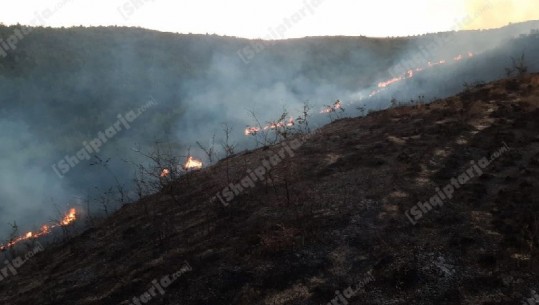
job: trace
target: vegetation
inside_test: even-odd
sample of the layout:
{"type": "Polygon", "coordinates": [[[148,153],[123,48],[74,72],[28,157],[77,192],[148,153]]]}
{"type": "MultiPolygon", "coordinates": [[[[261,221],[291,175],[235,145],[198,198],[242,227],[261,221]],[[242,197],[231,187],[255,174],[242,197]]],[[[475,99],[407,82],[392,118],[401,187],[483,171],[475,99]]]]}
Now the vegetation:
{"type": "Polygon", "coordinates": [[[520,77],[527,75],[528,71],[528,65],[526,64],[525,55],[523,52],[522,54],[519,58],[515,59],[514,57],[511,57],[512,63],[512,67],[508,68],[506,68],[506,73],[507,77],[517,76],[520,77]]]}
{"type": "MultiPolygon", "coordinates": [[[[23,173],[37,171],[28,183],[38,190],[32,198],[7,198],[5,192],[0,193],[0,201],[17,206],[35,202],[28,210],[37,210],[43,197],[65,196],[57,199],[65,205],[72,194],[86,194],[87,211],[109,213],[120,205],[162,187],[158,176],[162,167],[179,163],[190,147],[212,164],[222,157],[230,157],[249,145],[242,132],[248,119],[248,108],[258,114],[262,128],[267,123],[276,125],[268,135],[258,133],[255,141],[260,147],[312,130],[315,121],[313,113],[336,96],[366,88],[388,77],[387,71],[409,54],[417,51],[414,45],[430,41],[435,35],[390,39],[376,39],[361,37],[319,37],[277,42],[258,54],[248,65],[237,56],[237,51],[250,46],[250,42],[243,39],[210,35],[181,35],[134,28],[107,27],[89,28],[56,28],[35,28],[0,60],[0,113],[0,137],[11,141],[3,141],[2,153],[10,166],[2,173],[11,180],[23,173]],[[159,103],[136,119],[135,123],[104,146],[100,152],[71,170],[63,180],[59,180],[51,169],[51,165],[81,149],[84,142],[90,141],[113,124],[117,117],[146,103],[151,96],[159,103]],[[212,134],[225,120],[228,124],[225,133],[212,134]],[[309,99],[310,105],[301,109],[301,102],[309,99]],[[295,118],[293,126],[283,125],[291,118],[295,118]],[[49,187],[54,182],[62,186],[57,188],[49,187]],[[294,104],[279,112],[289,102],[294,104]],[[96,163],[96,157],[106,161],[96,163]]],[[[462,81],[496,78],[503,68],[492,63],[527,50],[526,65],[531,72],[538,68],[538,46],[532,38],[526,36],[453,69],[440,69],[421,75],[407,83],[409,88],[396,87],[402,100],[421,95],[429,97],[433,94],[441,97],[460,91],[462,81]]],[[[452,50],[445,50],[439,56],[452,56],[464,49],[471,40],[482,46],[500,34],[496,31],[482,32],[455,33],[452,50]]],[[[385,104],[392,98],[381,93],[380,99],[362,103],[362,114],[385,104]]],[[[8,37],[21,26],[0,26],[0,38],[8,37]]],[[[344,113],[341,107],[329,114],[331,120],[342,118],[344,113]]],[[[14,219],[3,219],[8,214],[2,213],[0,219],[4,224],[14,219]]],[[[16,221],[22,227],[29,227],[29,222],[16,221]]],[[[6,188],[18,187],[16,183],[6,188]]]]}

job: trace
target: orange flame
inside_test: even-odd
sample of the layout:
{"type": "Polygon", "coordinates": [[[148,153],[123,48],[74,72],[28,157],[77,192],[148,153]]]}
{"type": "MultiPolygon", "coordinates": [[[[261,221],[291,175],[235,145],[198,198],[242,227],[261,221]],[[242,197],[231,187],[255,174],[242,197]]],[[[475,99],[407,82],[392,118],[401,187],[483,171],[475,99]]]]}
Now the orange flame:
{"type": "Polygon", "coordinates": [[[197,170],[202,168],[203,167],[203,163],[199,160],[195,159],[191,156],[189,156],[184,165],[184,169],[188,171],[189,170],[197,170]]]}
{"type": "Polygon", "coordinates": [[[342,104],[340,100],[337,100],[333,105],[325,106],[325,108],[319,113],[331,113],[335,112],[340,109],[342,108],[342,104]]]}
{"type": "Polygon", "coordinates": [[[244,132],[244,133],[246,136],[250,135],[254,135],[260,131],[261,131],[261,129],[257,127],[247,127],[244,132]]]}
{"type": "Polygon", "coordinates": [[[295,121],[294,118],[290,118],[288,121],[272,122],[268,123],[267,125],[262,128],[258,127],[248,127],[244,130],[244,134],[247,136],[251,135],[255,135],[262,130],[276,129],[278,128],[287,127],[291,127],[295,125],[295,121]]]}
{"type": "Polygon", "coordinates": [[[49,226],[45,225],[43,225],[41,229],[42,232],[47,233],[49,232],[49,226]]]}
{"type": "Polygon", "coordinates": [[[160,175],[160,177],[166,177],[170,174],[170,170],[166,168],[164,169],[163,169],[160,175]]]}
{"type": "MultiPolygon", "coordinates": [[[[427,66],[414,68],[408,71],[403,75],[393,78],[389,80],[378,83],[378,88],[385,88],[396,83],[404,80],[409,79],[414,77],[416,73],[414,72],[419,72],[423,71],[427,68],[432,68],[436,66],[448,64],[449,62],[444,59],[437,62],[427,62],[427,66]]],[[[460,61],[465,58],[465,55],[460,54],[452,58],[454,62],[460,61]]],[[[374,96],[380,92],[380,90],[375,90],[368,96],[370,97],[374,96]]],[[[467,52],[467,57],[470,58],[476,55],[472,52],[467,52]]]]}
{"type": "MultiPolygon", "coordinates": [[[[397,77],[384,81],[378,83],[376,88],[372,90],[368,97],[372,97],[382,92],[386,88],[394,84],[402,81],[408,79],[414,78],[418,73],[437,66],[444,65],[451,63],[452,62],[447,60],[443,59],[436,62],[427,62],[426,66],[414,68],[407,71],[403,74],[397,77]]],[[[266,126],[262,128],[256,127],[247,127],[244,132],[245,136],[255,135],[262,130],[266,130],[271,128],[282,127],[271,123],[266,126]]],[[[476,56],[477,54],[469,51],[464,54],[460,54],[452,58],[453,62],[458,62],[466,58],[471,58],[476,56]]],[[[330,113],[335,111],[341,108],[341,103],[330,106],[326,106],[320,113],[330,113]]]]}
{"type": "Polygon", "coordinates": [[[384,88],[395,83],[402,81],[404,78],[405,77],[401,76],[382,82],[381,81],[378,85],[379,88],[384,88]]]}
{"type": "Polygon", "coordinates": [[[73,207],[66,215],[61,222],[60,222],[62,226],[64,226],[68,225],[73,222],[77,219],[76,215],[76,211],[73,207]]]}
{"type": "Polygon", "coordinates": [[[4,251],[6,249],[26,240],[35,239],[46,235],[50,233],[52,229],[61,226],[66,226],[72,223],[77,220],[76,212],[76,208],[71,208],[66,214],[61,221],[58,222],[58,224],[50,225],[43,225],[39,231],[35,232],[30,231],[25,234],[14,239],[4,245],[0,245],[0,251],[4,251]]]}

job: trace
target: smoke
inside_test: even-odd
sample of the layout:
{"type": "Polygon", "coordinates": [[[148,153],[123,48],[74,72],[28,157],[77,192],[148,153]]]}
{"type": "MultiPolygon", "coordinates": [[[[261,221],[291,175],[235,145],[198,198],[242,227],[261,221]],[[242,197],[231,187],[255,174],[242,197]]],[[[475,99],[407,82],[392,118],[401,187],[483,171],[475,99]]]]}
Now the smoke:
{"type": "Polygon", "coordinates": [[[64,209],[60,202],[68,201],[70,190],[51,174],[48,164],[43,164],[41,154],[50,151],[50,144],[34,136],[30,129],[28,123],[17,120],[1,119],[0,124],[0,153],[3,157],[0,161],[0,191],[2,201],[0,205],[0,224],[2,229],[6,229],[8,224],[17,223],[18,226],[28,228],[41,225],[32,220],[39,219],[46,221],[58,217],[57,209],[64,209]],[[39,151],[34,148],[39,147],[39,151]],[[50,197],[53,193],[54,197],[50,197]]]}
{"type": "MultiPolygon", "coordinates": [[[[196,148],[195,141],[207,146],[215,132],[217,145],[223,138],[221,123],[226,123],[233,128],[231,142],[238,144],[238,150],[254,147],[254,140],[242,134],[245,128],[254,124],[250,111],[254,112],[261,123],[277,119],[286,110],[291,118],[300,115],[305,102],[311,104],[315,116],[310,127],[329,122],[329,117],[317,113],[326,105],[341,99],[349,116],[360,115],[355,106],[365,106],[368,110],[386,106],[393,97],[404,100],[422,95],[441,97],[457,93],[465,81],[487,80],[503,76],[503,69],[510,57],[526,48],[517,44],[502,44],[515,35],[529,32],[533,24],[509,33],[501,31],[431,35],[402,39],[379,39],[332,37],[276,41],[259,52],[246,65],[237,52],[253,45],[251,40],[198,35],[175,35],[135,29],[115,28],[71,29],[36,29],[25,40],[25,44],[4,61],[0,61],[0,102],[3,107],[0,112],[0,152],[4,158],[0,161],[0,239],[6,236],[13,220],[29,229],[58,216],[55,205],[62,212],[82,198],[92,197],[92,212],[101,209],[100,195],[120,181],[128,190],[132,183],[134,168],[130,165],[145,162],[132,148],[137,147],[146,152],[152,149],[155,141],[174,143],[172,153],[178,157],[185,155],[189,146],[194,157],[204,159],[204,153],[196,148]],[[99,156],[105,163],[83,161],[59,179],[51,166],[68,156],[75,154],[101,131],[106,130],[116,122],[118,114],[124,114],[146,104],[152,96],[157,102],[131,124],[131,128],[116,135],[102,147],[99,156]],[[378,83],[415,67],[443,58],[451,58],[468,51],[480,51],[482,55],[465,62],[431,69],[413,79],[394,86],[370,99],[366,98],[378,83]]],[[[529,48],[530,61],[539,53],[529,48]]]]}
{"type": "MultiPolygon", "coordinates": [[[[249,113],[253,112],[262,124],[280,117],[283,112],[288,112],[290,117],[299,115],[306,101],[313,106],[315,111],[321,109],[322,105],[333,101],[348,90],[327,80],[323,83],[314,82],[301,73],[303,67],[301,60],[286,68],[276,59],[268,59],[262,58],[252,66],[246,65],[235,56],[230,54],[216,54],[212,57],[205,79],[195,82],[191,82],[181,87],[183,92],[187,92],[185,100],[188,105],[184,118],[178,122],[177,128],[178,132],[177,137],[186,144],[200,141],[206,145],[211,138],[213,133],[221,133],[221,123],[227,123],[233,128],[232,141],[240,144],[240,148],[248,147],[252,142],[243,135],[243,130],[249,125],[256,124],[255,118],[249,113]]],[[[194,152],[201,153],[194,147],[194,152]]]]}
{"type": "Polygon", "coordinates": [[[466,9],[469,14],[473,14],[489,3],[489,9],[485,11],[464,27],[466,29],[488,29],[497,28],[508,25],[510,23],[521,22],[525,20],[535,20],[539,19],[539,1],[521,0],[471,0],[465,1],[466,5],[466,9]]]}
{"type": "MultiPolygon", "coordinates": [[[[252,147],[253,142],[242,133],[246,126],[256,126],[256,121],[248,113],[253,111],[262,125],[278,118],[285,110],[291,118],[299,115],[306,101],[314,108],[313,126],[320,126],[329,121],[327,115],[317,114],[324,106],[338,99],[343,101],[349,115],[358,115],[357,107],[364,106],[366,110],[385,108],[393,97],[406,102],[421,95],[430,100],[451,95],[460,91],[464,82],[490,81],[504,76],[504,68],[510,65],[510,56],[517,56],[513,49],[507,47],[513,47],[519,52],[517,45],[510,45],[510,41],[519,35],[529,33],[531,29],[539,27],[535,24],[508,31],[500,30],[488,32],[456,33],[424,36],[408,40],[403,44],[393,48],[399,50],[392,54],[378,54],[368,51],[362,46],[349,45],[345,42],[336,42],[331,39],[308,39],[291,42],[276,42],[255,57],[248,66],[227,52],[214,53],[203,78],[185,84],[181,89],[186,95],[185,101],[188,106],[184,117],[177,125],[177,137],[186,143],[199,141],[208,146],[214,132],[219,136],[221,122],[226,122],[235,129],[232,140],[239,143],[241,148],[252,147]],[[419,67],[425,68],[424,72],[417,72],[414,79],[403,81],[382,91],[376,96],[369,98],[378,83],[399,75],[405,75],[408,71],[419,67]],[[321,50],[311,47],[316,42],[327,47],[321,49],[327,52],[319,59],[315,54],[321,50]],[[429,63],[444,59],[447,64],[430,68],[429,63]],[[314,63],[317,77],[308,72],[314,63]],[[458,62],[453,59],[460,54],[465,59],[458,62]],[[469,58],[469,52],[473,52],[477,56],[469,58]],[[347,52],[339,53],[340,48],[346,48],[347,52]],[[298,56],[297,50],[304,50],[298,56]]],[[[531,50],[530,58],[532,65],[536,59],[531,50]]],[[[202,157],[203,152],[194,148],[195,153],[202,157]]]]}

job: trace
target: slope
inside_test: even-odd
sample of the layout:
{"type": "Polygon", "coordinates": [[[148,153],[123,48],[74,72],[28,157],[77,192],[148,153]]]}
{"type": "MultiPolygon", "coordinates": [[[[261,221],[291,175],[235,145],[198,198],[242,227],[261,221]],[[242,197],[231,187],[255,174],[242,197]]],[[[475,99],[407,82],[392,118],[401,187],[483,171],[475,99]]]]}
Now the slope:
{"type": "Polygon", "coordinates": [[[221,161],[214,166],[184,176],[170,183],[159,193],[123,207],[103,223],[60,245],[50,246],[19,269],[17,275],[0,282],[0,302],[7,304],[127,304],[152,289],[152,281],[178,271],[187,261],[193,270],[184,273],[161,293],[155,293],[147,304],[327,304],[345,304],[334,291],[350,294],[349,286],[361,285],[350,297],[350,302],[369,304],[517,304],[530,296],[530,289],[539,289],[539,195],[539,74],[515,79],[507,79],[470,88],[456,96],[431,103],[399,106],[358,118],[338,120],[309,135],[287,139],[286,143],[246,152],[221,161]],[[410,209],[419,202],[425,203],[453,180],[459,180],[451,199],[425,210],[421,218],[415,219],[410,209]],[[467,182],[459,179],[470,167],[494,155],[491,163],[467,182]],[[238,184],[243,182],[234,195],[224,189],[229,183],[238,184]],[[258,182],[249,183],[245,177],[259,175],[258,182]]]}

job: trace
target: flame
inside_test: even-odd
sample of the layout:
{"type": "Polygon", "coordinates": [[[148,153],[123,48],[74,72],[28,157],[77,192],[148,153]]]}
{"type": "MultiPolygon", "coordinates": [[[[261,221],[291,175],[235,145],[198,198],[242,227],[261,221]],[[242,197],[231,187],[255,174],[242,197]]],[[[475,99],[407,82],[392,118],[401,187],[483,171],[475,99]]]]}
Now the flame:
{"type": "MultiPolygon", "coordinates": [[[[422,67],[418,67],[414,69],[409,70],[404,74],[400,76],[378,83],[378,88],[385,88],[396,83],[404,80],[413,78],[417,72],[421,72],[428,68],[432,68],[437,66],[449,64],[448,60],[443,59],[439,61],[435,62],[428,61],[426,66],[422,67]]],[[[466,57],[470,58],[475,56],[475,53],[469,51],[466,55],[460,54],[454,57],[453,58],[453,62],[457,62],[462,60],[466,57]]],[[[369,98],[379,93],[382,90],[373,90],[369,96],[369,98]]]]}
{"type": "Polygon", "coordinates": [[[266,127],[264,127],[265,130],[270,129],[274,129],[282,127],[290,127],[295,125],[294,119],[292,118],[290,118],[288,122],[282,122],[284,121],[278,122],[273,122],[269,123],[266,127]]]}
{"type": "Polygon", "coordinates": [[[401,76],[382,82],[381,81],[378,85],[379,88],[384,88],[395,83],[402,81],[404,78],[405,77],[401,76]]]}
{"type": "Polygon", "coordinates": [[[278,128],[287,127],[291,127],[295,125],[295,121],[294,118],[290,118],[288,121],[272,122],[268,123],[267,125],[262,128],[258,127],[248,127],[244,130],[244,134],[247,136],[251,135],[255,135],[262,130],[276,129],[278,128]]]}
{"type": "MultiPolygon", "coordinates": [[[[374,96],[380,93],[384,89],[392,85],[401,81],[415,77],[418,72],[424,71],[428,68],[432,68],[441,65],[445,65],[451,62],[447,60],[443,59],[437,62],[427,62],[427,65],[422,67],[418,67],[414,69],[409,70],[404,74],[400,76],[381,82],[379,82],[377,86],[378,88],[373,90],[368,96],[369,98],[374,96]]],[[[453,58],[453,62],[458,62],[462,60],[467,57],[470,58],[474,57],[477,54],[472,52],[467,52],[467,55],[460,54],[454,57],[453,58]]]]}
{"type": "Polygon", "coordinates": [[[170,174],[170,170],[166,168],[164,169],[163,169],[160,175],[160,177],[166,177],[170,174]]]}
{"type": "Polygon", "coordinates": [[[71,208],[65,215],[62,220],[57,223],[59,224],[49,225],[43,225],[38,232],[34,232],[30,231],[25,234],[14,239],[4,245],[0,245],[0,251],[4,251],[6,249],[26,240],[35,239],[46,235],[50,233],[52,229],[62,226],[66,226],[74,222],[77,218],[76,213],[77,213],[75,208],[71,208]]]}
{"type": "Polygon", "coordinates": [[[261,129],[257,127],[247,127],[244,132],[244,133],[246,136],[250,135],[254,135],[260,131],[261,131],[261,129]]]}
{"type": "Polygon", "coordinates": [[[73,222],[77,219],[76,215],[76,211],[73,207],[66,215],[62,221],[61,220],[61,225],[64,226],[68,225],[73,222]]]}
{"type": "MultiPolygon", "coordinates": [[[[368,96],[370,98],[382,92],[386,88],[392,85],[405,80],[414,78],[418,73],[433,68],[437,66],[441,66],[461,61],[466,58],[470,58],[474,57],[479,53],[474,53],[470,51],[455,56],[450,60],[442,59],[438,61],[434,62],[430,61],[423,66],[414,68],[407,71],[401,75],[385,81],[380,82],[377,84],[377,88],[373,89],[368,96]]],[[[247,127],[244,132],[245,136],[255,135],[262,130],[273,129],[279,127],[285,126],[282,121],[279,123],[270,123],[263,128],[257,127],[247,127]]],[[[325,107],[320,113],[331,113],[336,111],[342,108],[342,104],[338,101],[333,105],[325,107]]]]}
{"type": "Polygon", "coordinates": [[[199,160],[195,159],[191,156],[189,156],[184,165],[184,169],[187,170],[197,170],[202,168],[203,167],[203,163],[199,160]]]}
{"type": "Polygon", "coordinates": [[[340,109],[342,109],[342,104],[340,100],[337,100],[333,105],[325,106],[325,108],[319,113],[331,113],[335,112],[340,109]]]}

